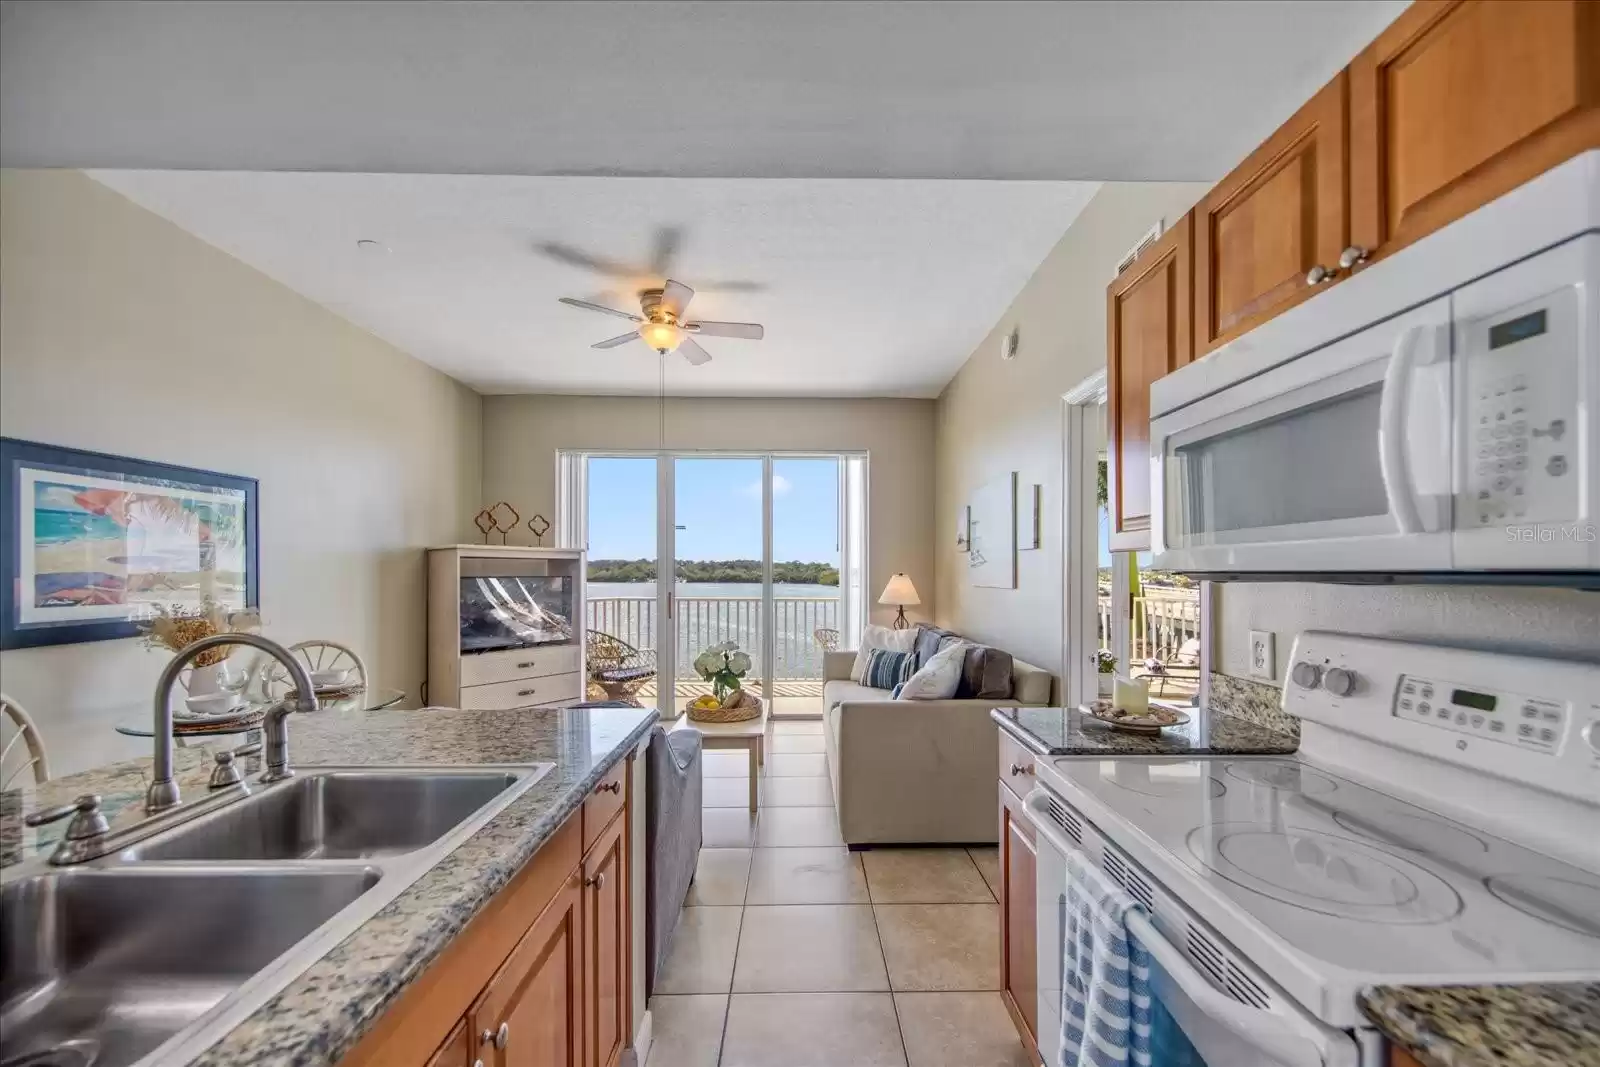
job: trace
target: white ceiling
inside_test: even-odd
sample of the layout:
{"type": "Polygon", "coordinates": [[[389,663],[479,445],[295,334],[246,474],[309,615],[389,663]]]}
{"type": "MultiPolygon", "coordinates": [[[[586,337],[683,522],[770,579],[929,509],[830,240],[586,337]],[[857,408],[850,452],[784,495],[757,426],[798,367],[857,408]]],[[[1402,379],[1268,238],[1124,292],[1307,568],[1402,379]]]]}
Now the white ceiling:
{"type": "Polygon", "coordinates": [[[262,2],[7,3],[0,13],[0,162],[13,166],[648,176],[1208,180],[1220,177],[1405,7],[1403,0],[1115,0],[1094,2],[616,3],[262,2]]]}
{"type": "Polygon", "coordinates": [[[702,395],[935,396],[988,331],[1097,188],[1097,183],[787,179],[687,179],[138,171],[90,171],[95,178],[326,307],[483,392],[651,393],[658,387],[658,357],[641,343],[595,352],[589,344],[625,332],[627,322],[556,303],[565,294],[637,311],[636,290],[662,282],[651,261],[671,233],[665,273],[698,290],[690,317],[764,323],[766,340],[703,339],[715,360],[698,369],[669,356],[669,391],[702,395]],[[359,239],[380,240],[388,252],[362,252],[359,239]],[[605,273],[579,264],[586,257],[620,269],[605,273]]]}

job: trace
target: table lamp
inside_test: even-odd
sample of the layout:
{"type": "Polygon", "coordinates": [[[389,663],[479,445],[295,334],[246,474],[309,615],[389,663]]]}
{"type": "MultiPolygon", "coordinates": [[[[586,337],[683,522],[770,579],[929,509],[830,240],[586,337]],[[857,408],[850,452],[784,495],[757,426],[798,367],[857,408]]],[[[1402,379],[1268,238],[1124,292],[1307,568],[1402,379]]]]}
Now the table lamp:
{"type": "Polygon", "coordinates": [[[912,582],[905,573],[896,573],[891,576],[880,597],[878,603],[898,607],[898,613],[892,624],[894,629],[904,629],[910,625],[904,611],[904,606],[916,606],[920,604],[920,599],[912,582]]]}

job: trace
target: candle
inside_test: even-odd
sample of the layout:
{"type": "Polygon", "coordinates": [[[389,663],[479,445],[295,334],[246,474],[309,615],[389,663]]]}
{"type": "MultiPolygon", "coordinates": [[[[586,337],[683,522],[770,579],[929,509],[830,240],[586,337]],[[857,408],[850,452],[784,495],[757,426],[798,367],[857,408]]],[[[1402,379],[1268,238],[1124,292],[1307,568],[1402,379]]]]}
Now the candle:
{"type": "Polygon", "coordinates": [[[1132,680],[1118,676],[1114,681],[1112,707],[1141,716],[1148,712],[1148,681],[1143,679],[1132,680]]]}

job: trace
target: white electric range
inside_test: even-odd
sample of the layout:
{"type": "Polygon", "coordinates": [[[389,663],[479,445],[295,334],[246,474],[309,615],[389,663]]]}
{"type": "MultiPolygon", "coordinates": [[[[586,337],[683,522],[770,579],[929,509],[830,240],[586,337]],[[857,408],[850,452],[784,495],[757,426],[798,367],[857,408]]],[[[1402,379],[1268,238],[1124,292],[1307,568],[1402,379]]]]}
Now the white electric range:
{"type": "Polygon", "coordinates": [[[1039,785],[1026,801],[1038,835],[1039,1038],[1048,1063],[1059,1029],[1066,851],[1078,849],[1141,902],[1150,917],[1129,923],[1154,957],[1157,1009],[1182,1035],[1168,1061],[1198,1067],[1365,1067],[1383,1062],[1382,1042],[1356,1002],[1364,986],[1600,981],[1600,665],[1510,656],[1309,631],[1297,639],[1282,707],[1303,719],[1301,750],[1292,757],[1124,758],[1063,757],[1036,762],[1039,785]]]}

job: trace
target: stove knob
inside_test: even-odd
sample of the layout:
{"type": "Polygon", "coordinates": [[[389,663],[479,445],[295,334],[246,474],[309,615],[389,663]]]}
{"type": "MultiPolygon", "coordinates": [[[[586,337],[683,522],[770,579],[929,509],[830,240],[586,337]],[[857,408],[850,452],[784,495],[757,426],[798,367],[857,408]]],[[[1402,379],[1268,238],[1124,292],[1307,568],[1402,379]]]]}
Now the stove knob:
{"type": "Polygon", "coordinates": [[[1355,672],[1342,668],[1329,668],[1326,673],[1324,681],[1325,687],[1333,695],[1342,697],[1350,695],[1355,689],[1356,676],[1355,672]]]}
{"type": "Polygon", "coordinates": [[[1321,680],[1321,668],[1309,662],[1302,662],[1295,665],[1292,670],[1292,678],[1301,688],[1313,689],[1317,687],[1321,680]]]}

